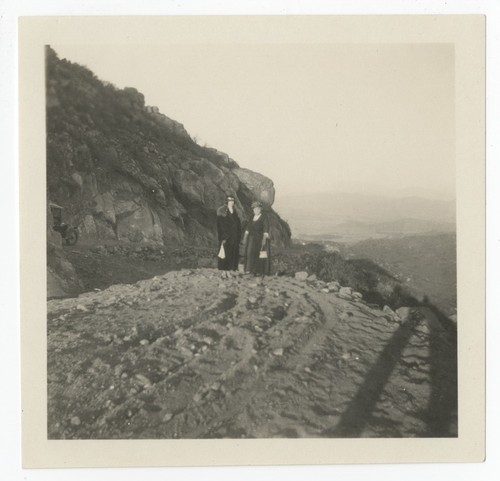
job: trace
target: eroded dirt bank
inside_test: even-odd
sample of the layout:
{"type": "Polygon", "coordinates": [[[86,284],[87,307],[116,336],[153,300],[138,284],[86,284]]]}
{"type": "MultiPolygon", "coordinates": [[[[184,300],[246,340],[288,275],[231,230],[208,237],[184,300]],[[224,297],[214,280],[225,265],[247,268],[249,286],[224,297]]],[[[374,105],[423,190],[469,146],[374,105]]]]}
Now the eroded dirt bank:
{"type": "Polygon", "coordinates": [[[416,308],[401,316],[370,306],[348,289],[338,292],[338,284],[276,276],[260,279],[236,273],[228,275],[213,269],[178,270],[130,285],[115,285],[101,292],[84,294],[77,298],[48,301],[48,436],[53,439],[308,437],[390,437],[457,436],[456,401],[456,340],[453,332],[446,331],[427,308],[416,308]]]}

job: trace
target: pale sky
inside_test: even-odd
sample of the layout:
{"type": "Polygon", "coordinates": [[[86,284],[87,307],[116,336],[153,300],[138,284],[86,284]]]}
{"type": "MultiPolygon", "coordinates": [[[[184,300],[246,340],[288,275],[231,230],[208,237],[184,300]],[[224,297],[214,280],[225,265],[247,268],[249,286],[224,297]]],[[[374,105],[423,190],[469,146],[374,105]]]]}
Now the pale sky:
{"type": "Polygon", "coordinates": [[[102,80],[111,82],[118,87],[135,87],[145,95],[146,105],[155,105],[167,116],[182,123],[192,137],[196,136],[200,145],[206,144],[226,153],[242,166],[262,173],[274,181],[278,196],[290,193],[333,191],[440,196],[453,199],[455,194],[454,121],[454,52],[452,44],[391,44],[239,45],[218,45],[123,46],[117,45],[52,45],[60,57],[85,65],[102,80]]]}

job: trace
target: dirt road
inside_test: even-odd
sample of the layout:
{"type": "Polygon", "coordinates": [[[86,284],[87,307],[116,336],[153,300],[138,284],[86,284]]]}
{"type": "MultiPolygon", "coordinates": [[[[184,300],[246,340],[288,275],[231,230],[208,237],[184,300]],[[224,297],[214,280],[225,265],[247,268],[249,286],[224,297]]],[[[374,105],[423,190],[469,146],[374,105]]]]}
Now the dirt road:
{"type": "Polygon", "coordinates": [[[361,299],[337,292],[321,281],[274,277],[262,279],[236,273],[228,276],[211,268],[170,272],[132,285],[115,285],[101,292],[85,294],[78,298],[48,301],[48,436],[53,439],[338,437],[412,437],[457,435],[456,390],[456,337],[444,328],[430,311],[422,307],[404,319],[365,304],[361,299]]]}

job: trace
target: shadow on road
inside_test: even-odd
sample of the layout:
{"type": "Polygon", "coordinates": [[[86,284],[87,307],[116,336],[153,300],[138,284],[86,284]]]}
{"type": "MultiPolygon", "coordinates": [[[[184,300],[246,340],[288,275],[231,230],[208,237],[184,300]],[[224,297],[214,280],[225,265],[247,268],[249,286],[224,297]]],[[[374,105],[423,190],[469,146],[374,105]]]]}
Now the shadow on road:
{"type": "Polygon", "coordinates": [[[424,436],[429,437],[454,437],[458,436],[457,427],[457,403],[458,399],[457,386],[457,335],[456,326],[452,324],[446,316],[433,306],[424,309],[430,331],[430,373],[432,385],[432,390],[428,407],[425,418],[428,425],[428,429],[424,436]]]}
{"type": "MultiPolygon", "coordinates": [[[[431,394],[427,408],[421,416],[427,425],[427,429],[421,433],[421,437],[456,437],[457,395],[457,364],[456,327],[441,313],[434,306],[420,307],[420,312],[425,315],[425,321],[429,330],[431,394]]],[[[398,363],[405,348],[414,332],[416,321],[411,320],[406,322],[399,327],[385,347],[376,362],[367,374],[364,381],[336,426],[324,432],[325,436],[340,438],[352,438],[361,437],[365,427],[372,419],[372,413],[395,367],[398,363]]]]}
{"type": "Polygon", "coordinates": [[[401,356],[402,352],[413,332],[409,322],[400,326],[386,346],[380,355],[377,361],[368,373],[363,383],[341,418],[337,426],[328,433],[323,433],[335,437],[343,437],[347,438],[360,437],[366,424],[370,420],[372,412],[394,368],[401,356]]]}

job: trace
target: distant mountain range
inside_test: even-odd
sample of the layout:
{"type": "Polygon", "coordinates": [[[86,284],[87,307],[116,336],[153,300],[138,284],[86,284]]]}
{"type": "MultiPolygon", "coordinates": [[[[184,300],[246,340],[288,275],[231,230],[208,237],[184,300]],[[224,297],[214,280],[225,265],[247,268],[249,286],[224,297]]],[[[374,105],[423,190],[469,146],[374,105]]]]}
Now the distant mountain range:
{"type": "Polygon", "coordinates": [[[406,287],[410,288],[412,292],[417,298],[421,299],[425,296],[447,316],[455,314],[457,305],[456,248],[456,235],[451,232],[432,235],[409,235],[387,239],[369,239],[347,246],[343,252],[348,258],[369,259],[392,274],[406,287]]]}
{"type": "Polygon", "coordinates": [[[289,222],[294,237],[311,238],[323,238],[348,237],[363,238],[393,236],[432,232],[453,232],[455,228],[455,202],[417,197],[404,197],[400,198],[350,193],[318,193],[316,194],[305,194],[287,195],[276,198],[275,206],[281,216],[289,222]]]}

